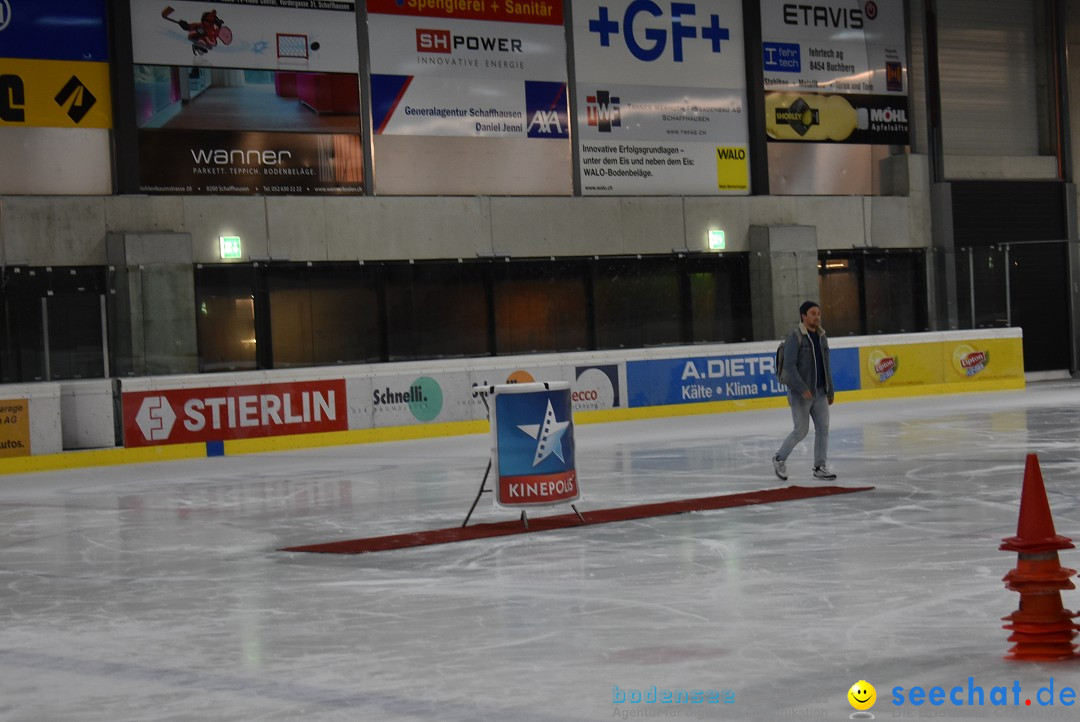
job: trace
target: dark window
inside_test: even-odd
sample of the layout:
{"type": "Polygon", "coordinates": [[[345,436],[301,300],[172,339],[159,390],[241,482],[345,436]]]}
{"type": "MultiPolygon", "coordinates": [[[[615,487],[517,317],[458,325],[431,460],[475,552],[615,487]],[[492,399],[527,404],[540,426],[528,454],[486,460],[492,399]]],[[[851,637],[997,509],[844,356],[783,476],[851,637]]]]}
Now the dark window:
{"type": "Polygon", "coordinates": [[[376,362],[382,360],[380,314],[376,274],[368,266],[351,265],[271,267],[267,269],[267,284],[271,330],[273,368],[376,362]]]}
{"type": "Polygon", "coordinates": [[[484,264],[451,262],[424,262],[412,264],[387,264],[383,268],[385,282],[388,355],[390,361],[416,359],[490,355],[491,350],[488,294],[485,283],[484,264]]]}
{"type": "Polygon", "coordinates": [[[560,260],[502,262],[492,264],[495,323],[495,350],[497,354],[575,351],[589,349],[586,268],[583,262],[560,260]]]}
{"type": "Polygon", "coordinates": [[[679,272],[675,258],[664,257],[660,258],[635,258],[599,259],[594,266],[594,302],[597,349],[637,348],[680,343],[682,311],[679,272]]]}
{"type": "Polygon", "coordinates": [[[827,256],[819,260],[819,277],[821,293],[822,324],[830,336],[859,335],[865,333],[865,324],[863,319],[862,286],[863,277],[861,256],[827,256]]]}
{"type": "Polygon", "coordinates": [[[996,246],[959,248],[956,254],[958,309],[959,325],[963,328],[993,328],[1008,326],[1008,312],[1005,298],[1006,270],[1004,255],[996,246]]]}
{"type": "Polygon", "coordinates": [[[819,256],[819,274],[823,325],[831,336],[879,334],[886,333],[907,333],[929,330],[926,284],[925,258],[922,251],[895,251],[855,252],[844,253],[826,252],[819,256]]]}
{"type": "Polygon", "coordinates": [[[866,334],[892,333],[909,333],[929,330],[928,317],[925,300],[927,296],[925,262],[924,257],[917,253],[887,253],[883,254],[867,254],[863,259],[865,278],[866,315],[866,334]]]}
{"type": "Polygon", "coordinates": [[[200,371],[252,370],[256,368],[255,296],[258,267],[253,264],[197,267],[195,273],[196,297],[196,317],[200,371]]]}
{"type": "Polygon", "coordinates": [[[17,267],[5,269],[2,281],[3,315],[0,342],[0,375],[5,382],[60,380],[105,377],[107,373],[103,323],[104,317],[105,269],[100,267],[69,267],[27,268],[17,267]]]}
{"type": "Polygon", "coordinates": [[[745,254],[735,255],[714,255],[687,259],[685,264],[690,294],[691,343],[732,343],[752,340],[752,319],[750,301],[748,259],[745,254]]]}

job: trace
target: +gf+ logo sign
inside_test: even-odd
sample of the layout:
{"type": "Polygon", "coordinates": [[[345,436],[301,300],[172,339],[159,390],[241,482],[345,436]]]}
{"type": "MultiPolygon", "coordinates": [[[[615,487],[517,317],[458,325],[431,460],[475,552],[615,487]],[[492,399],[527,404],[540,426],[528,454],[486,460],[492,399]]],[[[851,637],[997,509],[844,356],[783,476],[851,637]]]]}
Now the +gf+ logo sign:
{"type": "MultiPolygon", "coordinates": [[[[663,9],[652,0],[635,0],[627,6],[622,18],[621,33],[628,49],[635,58],[647,62],[661,58],[667,46],[669,33],[665,28],[646,28],[643,33],[645,43],[639,42],[634,28],[642,14],[657,18],[665,17],[663,9]]],[[[670,5],[670,35],[673,61],[683,62],[684,39],[695,38],[711,41],[711,53],[721,53],[721,41],[729,40],[729,29],[720,25],[720,17],[716,14],[711,14],[706,25],[699,26],[685,23],[685,19],[696,15],[696,4],[673,1],[670,5]]],[[[599,6],[598,17],[587,22],[589,31],[600,35],[600,46],[610,47],[612,35],[620,35],[620,23],[610,17],[608,6],[599,6]]]]}

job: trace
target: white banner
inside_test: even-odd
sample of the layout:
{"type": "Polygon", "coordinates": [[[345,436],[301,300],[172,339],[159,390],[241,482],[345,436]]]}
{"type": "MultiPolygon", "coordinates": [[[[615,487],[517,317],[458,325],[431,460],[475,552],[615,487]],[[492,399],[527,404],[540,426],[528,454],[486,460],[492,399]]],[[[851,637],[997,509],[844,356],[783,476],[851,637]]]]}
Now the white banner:
{"type": "Polygon", "coordinates": [[[574,41],[582,192],[587,195],[662,194],[708,195],[749,193],[749,177],[744,50],[741,3],[736,0],[709,0],[661,5],[647,0],[587,0],[573,5],[574,41]]]}
{"type": "Polygon", "coordinates": [[[903,0],[820,0],[812,4],[800,4],[775,0],[761,0],[764,84],[766,90],[822,91],[844,94],[907,95],[906,75],[907,69],[904,6],[903,0]]]}
{"type": "Polygon", "coordinates": [[[131,0],[133,60],[137,64],[179,66],[196,66],[319,72],[358,73],[359,65],[355,5],[352,1],[308,2],[270,2],[254,5],[177,0],[167,3],[157,0],[131,0]]]}

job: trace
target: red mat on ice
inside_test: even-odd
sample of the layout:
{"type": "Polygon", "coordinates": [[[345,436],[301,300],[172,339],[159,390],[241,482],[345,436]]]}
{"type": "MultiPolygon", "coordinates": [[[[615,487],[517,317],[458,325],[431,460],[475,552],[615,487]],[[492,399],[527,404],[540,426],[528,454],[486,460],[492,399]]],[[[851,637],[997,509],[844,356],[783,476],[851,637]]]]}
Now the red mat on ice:
{"type": "Polygon", "coordinates": [[[690,512],[787,501],[870,490],[875,487],[804,487],[792,486],[711,497],[639,505],[599,510],[582,511],[584,523],[573,513],[544,517],[529,517],[527,529],[518,518],[507,521],[343,541],[287,548],[280,551],[344,554],[357,554],[494,537],[538,532],[690,512]]]}

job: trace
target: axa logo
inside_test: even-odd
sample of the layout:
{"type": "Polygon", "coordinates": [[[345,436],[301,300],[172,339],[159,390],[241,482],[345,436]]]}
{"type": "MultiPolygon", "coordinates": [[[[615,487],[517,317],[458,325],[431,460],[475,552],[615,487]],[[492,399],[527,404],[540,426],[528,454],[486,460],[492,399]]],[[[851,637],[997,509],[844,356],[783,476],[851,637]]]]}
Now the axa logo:
{"type": "Polygon", "coordinates": [[[671,57],[674,62],[683,62],[685,45],[688,41],[707,42],[712,53],[722,53],[722,42],[730,39],[729,28],[722,26],[720,16],[715,13],[699,18],[696,4],[687,2],[671,2],[666,4],[666,9],[652,0],[632,0],[623,12],[621,20],[613,18],[609,6],[599,5],[597,17],[588,20],[588,31],[599,36],[601,47],[610,47],[612,38],[621,36],[626,47],[636,59],[646,62],[655,61],[663,57],[670,45],[671,57]]]}
{"type": "Polygon", "coordinates": [[[566,83],[543,81],[525,81],[526,109],[529,119],[527,134],[528,138],[569,138],[569,125],[567,105],[567,90],[566,83]]]}
{"type": "Polygon", "coordinates": [[[166,397],[162,396],[144,398],[135,417],[136,424],[147,441],[158,441],[168,439],[176,419],[176,415],[166,397]]]}
{"type": "Polygon", "coordinates": [[[537,110],[534,114],[530,122],[528,130],[530,135],[534,133],[541,135],[551,135],[555,134],[562,135],[564,131],[558,112],[556,111],[537,110]]]}
{"type": "Polygon", "coordinates": [[[606,90],[597,90],[594,95],[586,95],[586,110],[587,126],[596,128],[601,132],[611,132],[613,127],[621,127],[620,98],[612,95],[606,90]]]}

